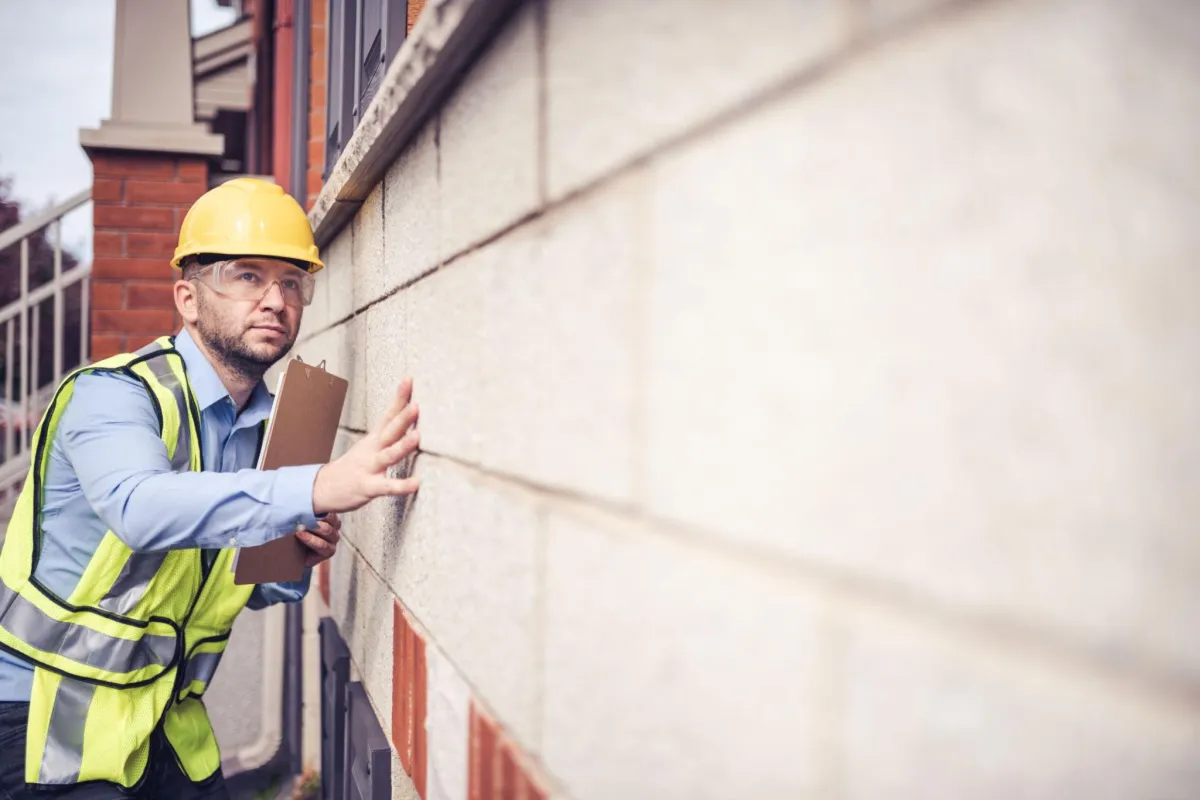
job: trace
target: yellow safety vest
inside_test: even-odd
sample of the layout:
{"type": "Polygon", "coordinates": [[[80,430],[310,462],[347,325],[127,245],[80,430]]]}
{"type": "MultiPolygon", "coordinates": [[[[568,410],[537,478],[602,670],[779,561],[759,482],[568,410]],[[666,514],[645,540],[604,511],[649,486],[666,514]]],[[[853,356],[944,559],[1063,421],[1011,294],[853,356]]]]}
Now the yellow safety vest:
{"type": "Polygon", "coordinates": [[[254,587],[233,584],[230,549],[202,552],[200,548],[136,554],[111,531],[106,532],[71,597],[59,597],[34,578],[42,542],[43,490],[51,443],[79,375],[91,372],[118,372],[140,379],[154,404],[161,423],[161,435],[174,471],[201,470],[200,417],[181,357],[167,336],[135,353],[119,355],[74,372],[62,382],[34,435],[32,464],[0,550],[0,646],[35,664],[27,738],[25,779],[30,784],[62,785],[101,780],[129,788],[139,786],[146,772],[151,734],[160,723],[181,767],[190,779],[201,783],[220,768],[219,749],[201,697],[214,674],[234,622],[254,587]]]}

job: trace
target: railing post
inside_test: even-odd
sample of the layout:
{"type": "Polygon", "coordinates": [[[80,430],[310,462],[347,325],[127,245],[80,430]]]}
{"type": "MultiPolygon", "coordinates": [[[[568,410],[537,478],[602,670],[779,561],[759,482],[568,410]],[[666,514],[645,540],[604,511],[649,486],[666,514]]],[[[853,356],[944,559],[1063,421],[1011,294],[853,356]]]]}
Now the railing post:
{"type": "Polygon", "coordinates": [[[32,307],[31,346],[30,371],[31,377],[30,406],[26,418],[36,413],[37,403],[35,402],[40,393],[40,318],[41,303],[34,303],[32,307]]]}
{"type": "Polygon", "coordinates": [[[19,405],[21,432],[19,453],[24,453],[26,449],[25,422],[28,415],[28,403],[29,381],[28,368],[29,362],[28,321],[29,269],[29,251],[28,238],[23,238],[20,243],[20,365],[21,369],[20,382],[20,401],[19,405]]]}
{"type": "Polygon", "coordinates": [[[5,381],[4,396],[6,404],[6,413],[8,417],[5,422],[4,441],[4,457],[6,463],[13,455],[13,411],[14,407],[13,398],[13,371],[14,363],[13,359],[14,341],[14,320],[10,317],[6,322],[5,363],[5,381]]]}
{"type": "Polygon", "coordinates": [[[60,216],[54,225],[54,281],[53,330],[54,334],[53,357],[53,383],[56,387],[61,378],[63,369],[64,294],[61,280],[62,276],[62,220],[60,216]]]}
{"type": "Polygon", "coordinates": [[[36,422],[43,412],[41,389],[41,339],[42,305],[53,300],[53,368],[55,384],[62,379],[65,341],[66,290],[78,283],[81,291],[80,357],[86,365],[90,348],[89,288],[90,266],[82,264],[64,274],[62,217],[89,201],[91,192],[88,188],[56,206],[0,232],[0,251],[19,246],[19,296],[0,308],[0,322],[5,338],[3,352],[5,371],[3,382],[4,413],[2,439],[3,462],[0,466],[0,519],[8,508],[28,467],[25,458],[32,441],[30,419],[36,422]],[[31,239],[43,233],[53,247],[53,279],[31,289],[31,239]]]}
{"type": "Polygon", "coordinates": [[[90,277],[86,277],[79,282],[81,287],[80,306],[81,319],[80,324],[80,367],[90,363],[90,348],[89,331],[90,315],[89,311],[90,289],[90,277]]]}

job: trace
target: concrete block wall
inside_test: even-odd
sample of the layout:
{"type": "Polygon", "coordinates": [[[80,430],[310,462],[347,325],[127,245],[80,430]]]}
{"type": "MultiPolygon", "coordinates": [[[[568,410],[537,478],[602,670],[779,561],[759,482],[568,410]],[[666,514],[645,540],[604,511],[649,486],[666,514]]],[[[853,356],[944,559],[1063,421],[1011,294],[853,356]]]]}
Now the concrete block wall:
{"type": "Polygon", "coordinates": [[[330,247],[318,299],[306,317],[300,355],[314,354],[357,383],[344,422],[348,444],[379,416],[400,376],[413,374],[421,410],[420,495],[406,503],[376,503],[346,519],[346,542],[325,579],[332,609],[397,755],[396,797],[753,798],[1195,798],[1200,778],[1200,537],[1200,441],[1194,421],[1200,393],[1199,249],[1200,6],[1181,0],[822,0],[737,3],[554,0],[524,4],[330,247]],[[396,668],[410,634],[421,642],[425,673],[396,668]],[[426,757],[415,765],[409,731],[426,757]]]}

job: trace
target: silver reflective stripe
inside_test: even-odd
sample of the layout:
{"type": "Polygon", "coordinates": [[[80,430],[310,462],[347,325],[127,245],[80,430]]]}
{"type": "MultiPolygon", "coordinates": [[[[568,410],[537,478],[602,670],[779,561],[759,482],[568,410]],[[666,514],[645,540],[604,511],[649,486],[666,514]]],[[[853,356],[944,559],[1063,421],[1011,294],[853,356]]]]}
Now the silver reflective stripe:
{"type": "Polygon", "coordinates": [[[146,362],[152,372],[162,385],[170,391],[175,399],[180,421],[177,444],[171,460],[172,469],[177,472],[190,470],[191,422],[185,388],[171,369],[167,356],[153,358],[146,362]]]}
{"type": "Polygon", "coordinates": [[[38,782],[45,784],[72,784],[78,781],[84,745],[84,730],[88,712],[95,690],[95,685],[63,676],[58,686],[52,708],[46,740],[39,772],[38,782]]]}
{"type": "Polygon", "coordinates": [[[145,594],[151,580],[158,571],[168,555],[167,551],[148,553],[131,553],[106,596],[99,601],[98,606],[118,614],[125,614],[137,604],[145,594]]]}
{"type": "Polygon", "coordinates": [[[40,650],[61,655],[92,667],[114,673],[129,673],[147,666],[161,666],[170,663],[175,651],[176,636],[164,636],[146,633],[138,640],[121,639],[77,624],[55,620],[35,605],[0,582],[0,626],[29,645],[40,650]]]}
{"type": "Polygon", "coordinates": [[[212,679],[224,652],[212,653],[206,652],[195,654],[189,660],[185,672],[185,679],[183,683],[184,688],[190,685],[192,681],[198,680],[207,685],[212,679]]]}

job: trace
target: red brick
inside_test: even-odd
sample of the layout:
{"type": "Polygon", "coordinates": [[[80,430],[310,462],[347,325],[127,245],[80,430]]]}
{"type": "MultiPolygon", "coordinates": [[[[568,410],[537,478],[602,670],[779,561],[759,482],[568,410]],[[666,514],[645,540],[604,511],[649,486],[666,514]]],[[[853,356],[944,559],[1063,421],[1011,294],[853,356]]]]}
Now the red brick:
{"type": "Polygon", "coordinates": [[[100,279],[127,280],[132,279],[159,279],[171,277],[172,269],[165,261],[158,259],[110,257],[96,257],[93,262],[93,277],[100,279]]]}
{"type": "Polygon", "coordinates": [[[319,165],[323,163],[324,155],[324,147],[322,142],[316,141],[310,141],[308,144],[308,165],[319,165]]]}
{"type": "Polygon", "coordinates": [[[323,181],[319,172],[315,170],[310,170],[307,175],[307,184],[306,189],[308,194],[315,195],[319,194],[323,186],[323,181]]]}
{"type": "Polygon", "coordinates": [[[475,778],[476,783],[469,790],[469,800],[493,800],[495,787],[495,771],[497,732],[493,722],[479,711],[472,702],[472,761],[476,767],[468,778],[475,778]]]}
{"type": "Polygon", "coordinates": [[[498,776],[496,796],[501,800],[516,800],[519,773],[512,743],[505,739],[501,744],[497,766],[498,776]]]}
{"type": "MultiPolygon", "coordinates": [[[[315,60],[318,56],[323,59],[326,53],[326,45],[327,41],[326,30],[323,24],[324,20],[324,15],[315,14],[316,10],[314,7],[313,20],[320,19],[322,24],[314,24],[311,35],[311,51],[315,64],[315,60]]],[[[320,74],[320,79],[323,83],[325,79],[325,74],[323,70],[320,74]]],[[[316,78],[318,74],[314,69],[311,74],[316,78]]]]}
{"type": "Polygon", "coordinates": [[[326,605],[330,605],[330,569],[328,561],[324,561],[318,566],[317,575],[317,579],[318,589],[326,605]]]}
{"type": "Polygon", "coordinates": [[[155,233],[144,233],[132,232],[125,235],[126,255],[137,257],[154,257],[168,260],[172,257],[179,238],[175,234],[155,233]]]}
{"type": "Polygon", "coordinates": [[[310,88],[309,99],[310,107],[315,108],[324,108],[326,103],[326,88],[324,84],[313,84],[310,88]]]}
{"type": "Polygon", "coordinates": [[[93,183],[92,192],[92,199],[96,202],[120,202],[122,199],[122,180],[115,178],[96,178],[93,183]]]}
{"type": "Polygon", "coordinates": [[[94,312],[92,321],[93,329],[98,333],[151,334],[158,336],[170,332],[174,327],[174,312],[163,310],[122,310],[118,311],[102,310],[94,312]]]}
{"type": "Polygon", "coordinates": [[[411,774],[417,792],[423,799],[426,794],[427,745],[426,740],[426,708],[427,694],[425,642],[418,634],[410,629],[414,646],[412,700],[413,751],[412,755],[413,767],[411,774]]]}
{"type": "Polygon", "coordinates": [[[133,309],[175,309],[174,294],[174,281],[165,281],[153,283],[129,283],[126,288],[126,308],[133,309]]]}
{"type": "Polygon", "coordinates": [[[91,286],[90,302],[93,309],[104,310],[119,309],[123,307],[123,285],[119,283],[110,283],[94,281],[91,286]]]}
{"type": "Polygon", "coordinates": [[[175,175],[175,158],[168,155],[150,155],[140,154],[136,155],[109,153],[96,153],[91,156],[94,177],[116,177],[171,178],[175,175]]]}
{"type": "Polygon", "coordinates": [[[544,789],[527,774],[522,773],[523,783],[518,794],[526,800],[547,800],[548,796],[548,792],[544,789]]]}
{"type": "Polygon", "coordinates": [[[92,335],[90,343],[90,359],[95,360],[101,360],[125,352],[125,345],[123,336],[101,335],[92,335]]]}
{"type": "Polygon", "coordinates": [[[468,793],[467,800],[480,800],[481,743],[480,726],[480,720],[475,708],[475,704],[471,700],[469,708],[468,731],[468,793]]]}
{"type": "Polygon", "coordinates": [[[207,164],[201,160],[188,160],[179,162],[178,169],[178,177],[180,181],[187,182],[197,182],[203,184],[207,183],[207,164]]]}
{"type": "Polygon", "coordinates": [[[94,231],[93,248],[94,254],[100,256],[119,256],[124,254],[124,234],[120,232],[106,231],[94,231]]]}
{"type": "Polygon", "coordinates": [[[407,5],[407,31],[411,32],[425,4],[425,0],[408,0],[407,5]]]}
{"type": "Polygon", "coordinates": [[[115,228],[127,230],[148,230],[171,231],[175,229],[175,220],[173,208],[132,207],[96,204],[93,211],[95,226],[99,228],[115,228]]]}
{"type": "Polygon", "coordinates": [[[392,740],[400,761],[406,772],[411,774],[411,760],[409,746],[409,699],[408,640],[407,636],[408,626],[401,607],[398,603],[394,603],[393,624],[393,636],[394,648],[393,655],[392,740]]]}
{"type": "Polygon", "coordinates": [[[205,187],[202,183],[135,181],[126,181],[125,190],[125,199],[127,203],[148,203],[182,205],[189,206],[205,192],[205,187]]]}

